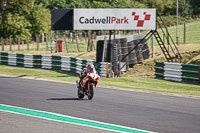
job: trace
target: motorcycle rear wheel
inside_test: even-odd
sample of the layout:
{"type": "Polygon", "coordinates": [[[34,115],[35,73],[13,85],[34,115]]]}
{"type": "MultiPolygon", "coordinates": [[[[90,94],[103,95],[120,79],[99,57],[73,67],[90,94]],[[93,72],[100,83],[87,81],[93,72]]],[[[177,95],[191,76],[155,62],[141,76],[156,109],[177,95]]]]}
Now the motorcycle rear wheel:
{"type": "Polygon", "coordinates": [[[82,99],[82,97],[83,99],[85,95],[79,91],[81,90],[79,88],[77,92],[78,98],[82,99]]]}
{"type": "Polygon", "coordinates": [[[88,91],[88,99],[91,100],[93,98],[94,94],[94,85],[90,85],[90,91],[88,91]]]}

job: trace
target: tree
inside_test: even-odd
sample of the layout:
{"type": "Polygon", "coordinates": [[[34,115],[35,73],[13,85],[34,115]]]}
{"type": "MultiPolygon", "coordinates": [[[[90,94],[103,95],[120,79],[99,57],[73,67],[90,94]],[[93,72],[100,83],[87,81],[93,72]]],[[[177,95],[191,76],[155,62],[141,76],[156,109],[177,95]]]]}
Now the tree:
{"type": "Polygon", "coordinates": [[[179,12],[180,16],[187,18],[190,18],[192,14],[193,11],[190,4],[189,5],[189,1],[184,0],[180,0],[178,1],[179,3],[179,12]]]}
{"type": "Polygon", "coordinates": [[[24,38],[28,35],[30,36],[30,33],[28,28],[26,27],[30,27],[30,23],[26,20],[24,16],[20,16],[22,15],[16,13],[14,14],[9,13],[7,14],[6,14],[4,22],[5,26],[4,27],[4,37],[9,37],[11,36],[16,37],[21,36],[19,37],[24,38]]]}
{"type": "Polygon", "coordinates": [[[199,15],[200,13],[200,1],[198,0],[189,0],[186,2],[189,2],[191,6],[191,7],[193,10],[193,14],[195,15],[199,15]]]}
{"type": "Polygon", "coordinates": [[[49,9],[45,9],[42,4],[38,5],[35,5],[31,12],[31,13],[30,17],[29,17],[31,21],[30,21],[32,26],[31,27],[31,31],[30,31],[33,36],[40,35],[44,32],[46,32],[46,33],[50,31],[51,25],[51,18],[50,20],[51,16],[50,11],[49,9]]]}
{"type": "Polygon", "coordinates": [[[42,32],[46,32],[50,31],[50,11],[49,9],[45,9],[42,4],[39,5],[35,4],[35,0],[11,0],[7,1],[4,13],[1,17],[0,15],[0,27],[1,33],[0,31],[0,36],[5,37],[9,37],[11,36],[16,37],[20,36],[21,38],[25,38],[28,36],[42,34],[42,32]]]}
{"type": "Polygon", "coordinates": [[[134,5],[134,1],[132,0],[125,0],[127,1],[121,0],[112,0],[112,2],[110,3],[113,8],[134,8],[135,6],[134,5]]]}

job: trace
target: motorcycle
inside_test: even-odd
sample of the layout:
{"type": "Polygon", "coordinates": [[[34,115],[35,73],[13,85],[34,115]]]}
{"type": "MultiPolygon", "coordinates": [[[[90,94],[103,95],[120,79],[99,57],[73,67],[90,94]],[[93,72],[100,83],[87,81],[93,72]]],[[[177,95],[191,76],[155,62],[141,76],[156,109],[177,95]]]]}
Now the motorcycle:
{"type": "Polygon", "coordinates": [[[80,84],[80,85],[79,87],[79,83],[77,79],[76,82],[78,90],[77,92],[78,98],[82,99],[82,97],[83,99],[85,95],[87,95],[89,100],[91,100],[93,98],[95,89],[97,84],[98,84],[98,79],[99,81],[100,77],[97,73],[96,71],[92,71],[94,72],[89,72],[88,71],[87,76],[84,77],[80,84]]]}

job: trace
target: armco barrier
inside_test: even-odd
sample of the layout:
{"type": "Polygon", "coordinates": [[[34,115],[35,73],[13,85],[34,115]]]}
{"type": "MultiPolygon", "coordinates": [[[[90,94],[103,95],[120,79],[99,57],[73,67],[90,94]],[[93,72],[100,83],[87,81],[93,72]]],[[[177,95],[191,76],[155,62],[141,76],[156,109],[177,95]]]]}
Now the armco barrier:
{"type": "Polygon", "coordinates": [[[178,63],[162,62],[157,62],[156,60],[155,65],[155,74],[157,78],[163,78],[167,80],[181,81],[186,82],[195,82],[200,83],[200,67],[199,65],[185,64],[178,63]]]}
{"type": "Polygon", "coordinates": [[[24,67],[35,68],[52,69],[57,70],[70,71],[75,73],[80,74],[82,69],[88,64],[92,63],[95,67],[101,78],[106,78],[108,74],[109,75],[111,75],[108,77],[112,77],[112,64],[104,62],[98,62],[91,60],[86,60],[78,58],[65,56],[46,55],[40,55],[24,54],[0,52],[0,64],[7,65],[17,66],[24,67]]]}

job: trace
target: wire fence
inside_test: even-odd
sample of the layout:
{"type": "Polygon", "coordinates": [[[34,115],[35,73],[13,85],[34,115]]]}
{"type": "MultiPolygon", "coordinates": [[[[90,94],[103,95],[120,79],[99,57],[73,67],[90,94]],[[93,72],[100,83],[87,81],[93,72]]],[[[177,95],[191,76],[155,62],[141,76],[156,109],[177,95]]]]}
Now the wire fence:
{"type": "Polygon", "coordinates": [[[52,54],[58,52],[58,41],[60,40],[64,41],[62,43],[62,52],[78,52],[78,48],[80,51],[80,52],[87,51],[88,42],[88,38],[86,36],[86,38],[81,35],[77,35],[75,36],[72,34],[73,37],[69,37],[68,35],[60,34],[58,34],[52,37],[52,40],[50,36],[51,35],[45,34],[44,35],[35,37],[30,38],[32,39],[27,39],[31,37],[28,37],[24,40],[20,40],[20,38],[12,38],[12,37],[4,39],[5,38],[0,38],[0,51],[4,51],[6,52],[10,51],[14,52],[19,51],[46,51],[52,53],[52,54]]]}
{"type": "MultiPolygon", "coordinates": [[[[182,25],[178,25],[177,28],[177,33],[176,32],[176,26],[167,26],[168,31],[173,40],[177,45],[182,44],[200,44],[200,21],[195,21],[197,22],[190,23],[186,23],[182,25]],[[177,35],[176,37],[176,33],[177,35]]],[[[158,31],[162,38],[164,38],[163,35],[164,37],[163,33],[162,33],[160,28],[159,27],[158,31]]],[[[152,44],[152,40],[150,40],[149,39],[148,44],[152,44]]],[[[165,44],[167,44],[167,40],[165,39],[163,39],[165,44]]],[[[154,40],[155,44],[156,46],[157,44],[156,40],[155,42],[154,40]]],[[[165,30],[165,35],[167,35],[166,31],[165,30]]]]}
{"type": "MultiPolygon", "coordinates": [[[[108,31],[102,32],[103,31],[99,32],[93,32],[92,34],[88,34],[88,32],[80,33],[71,33],[65,34],[61,33],[59,34],[54,34],[51,40],[51,35],[47,34],[44,34],[40,36],[36,37],[28,37],[22,40],[23,39],[17,38],[0,38],[0,51],[10,52],[25,51],[44,51],[52,54],[58,52],[58,48],[59,48],[56,42],[61,39],[63,42],[62,48],[62,52],[66,53],[71,52],[82,52],[91,51],[95,50],[97,42],[96,37],[96,36],[101,35],[103,35],[99,33],[103,33],[105,35],[110,33],[108,31]]],[[[178,36],[178,44],[200,43],[200,21],[195,21],[197,22],[190,23],[186,23],[184,27],[184,25],[178,25],[178,28],[177,37],[176,36],[176,26],[168,26],[168,30],[173,40],[177,43],[177,39],[178,36]]],[[[141,31],[136,30],[132,31],[115,31],[116,34],[121,34],[122,37],[128,35],[143,34],[145,34],[149,31],[141,31]]],[[[161,36],[162,38],[164,36],[161,31],[161,29],[157,29],[161,36]]],[[[152,41],[150,38],[147,42],[150,47],[152,43],[152,41]]],[[[163,39],[165,43],[167,43],[167,39],[163,39]]],[[[156,41],[154,41],[154,45],[158,45],[156,41]]]]}

